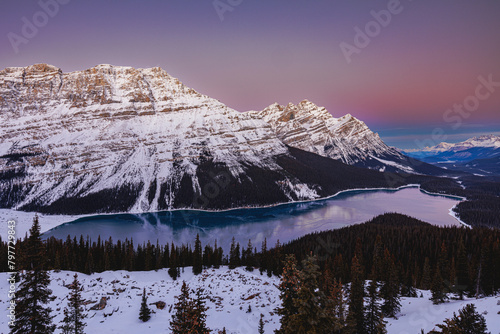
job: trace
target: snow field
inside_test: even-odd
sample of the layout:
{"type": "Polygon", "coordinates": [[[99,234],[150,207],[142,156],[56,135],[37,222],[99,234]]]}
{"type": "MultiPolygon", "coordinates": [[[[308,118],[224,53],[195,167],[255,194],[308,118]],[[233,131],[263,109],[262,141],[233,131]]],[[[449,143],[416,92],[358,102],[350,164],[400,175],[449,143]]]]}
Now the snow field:
{"type": "MultiPolygon", "coordinates": [[[[278,278],[261,275],[257,269],[250,273],[241,268],[230,270],[225,267],[204,270],[202,274],[196,276],[192,274],[192,267],[186,267],[179,280],[173,281],[168,274],[166,269],[144,272],[110,271],[89,275],[77,274],[83,287],[82,297],[90,303],[85,307],[88,313],[86,333],[97,333],[146,334],[167,333],[171,317],[174,312],[173,306],[184,279],[192,290],[202,286],[208,296],[207,326],[214,331],[225,327],[228,333],[249,334],[257,333],[260,314],[264,314],[265,324],[265,333],[271,333],[279,327],[279,318],[273,310],[279,305],[278,278]],[[142,291],[145,287],[153,318],[144,324],[138,318],[142,291]],[[88,310],[102,298],[107,297],[107,304],[104,310],[96,311],[88,310]],[[163,300],[167,306],[162,310],[151,304],[163,300]],[[246,313],[250,305],[252,312],[246,313]]],[[[388,334],[420,334],[421,328],[427,333],[467,304],[474,303],[478,312],[485,317],[489,331],[493,334],[500,333],[500,296],[496,296],[478,299],[452,300],[446,304],[435,305],[429,300],[430,292],[417,290],[419,298],[401,298],[402,307],[397,319],[386,319],[388,334]]],[[[64,286],[72,282],[74,273],[69,271],[51,272],[51,288],[56,298],[50,305],[53,311],[55,323],[59,323],[63,317],[62,311],[66,306],[69,289],[64,286]]],[[[0,302],[6,315],[8,303],[8,273],[0,273],[0,302]]],[[[0,320],[0,333],[8,333],[7,316],[2,316],[0,320]]]]}

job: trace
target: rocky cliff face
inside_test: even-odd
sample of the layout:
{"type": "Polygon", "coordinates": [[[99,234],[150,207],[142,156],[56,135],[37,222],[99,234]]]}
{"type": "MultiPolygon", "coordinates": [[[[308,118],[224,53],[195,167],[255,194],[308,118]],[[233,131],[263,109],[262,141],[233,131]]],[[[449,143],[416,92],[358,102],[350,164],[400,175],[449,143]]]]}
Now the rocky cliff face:
{"type": "Polygon", "coordinates": [[[339,118],[334,118],[326,109],[306,100],[296,105],[291,103],[284,107],[276,103],[259,112],[251,112],[255,117],[263,119],[269,123],[279,138],[288,145],[341,161],[347,164],[355,164],[365,160],[372,156],[391,154],[402,156],[398,152],[386,145],[377,134],[373,133],[364,123],[349,114],[339,118]]]}
{"type": "Polygon", "coordinates": [[[334,118],[324,107],[320,107],[309,101],[305,100],[296,105],[291,103],[286,106],[280,105],[276,103],[261,111],[254,111],[248,112],[257,119],[262,119],[269,123],[279,139],[288,145],[348,164],[382,171],[401,172],[408,173],[441,174],[442,170],[411,159],[385,144],[377,134],[371,131],[365,123],[348,114],[339,118],[334,118]]]}
{"type": "MultiPolygon", "coordinates": [[[[333,179],[312,181],[307,177],[308,162],[300,161],[301,154],[291,154],[288,145],[353,164],[371,155],[379,155],[391,150],[361,122],[349,116],[334,120],[325,110],[309,102],[283,107],[276,104],[259,113],[240,113],[209,97],[190,89],[160,68],[140,69],[107,65],[101,65],[82,71],[64,73],[58,68],[43,63],[22,68],[5,68],[0,74],[0,206],[57,213],[79,213],[129,211],[139,212],[188,207],[212,209],[319,198],[341,189],[332,185],[333,179]]],[[[379,187],[380,174],[371,177],[379,187]]]]}

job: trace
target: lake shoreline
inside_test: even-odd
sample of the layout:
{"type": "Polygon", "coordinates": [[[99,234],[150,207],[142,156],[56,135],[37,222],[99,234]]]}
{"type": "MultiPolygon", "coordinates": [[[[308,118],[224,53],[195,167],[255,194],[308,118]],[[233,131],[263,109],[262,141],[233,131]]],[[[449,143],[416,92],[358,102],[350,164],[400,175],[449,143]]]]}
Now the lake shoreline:
{"type": "MultiPolygon", "coordinates": [[[[283,206],[294,205],[304,203],[320,202],[330,200],[340,196],[351,193],[376,192],[380,191],[389,192],[396,192],[404,189],[413,188],[418,188],[421,193],[432,196],[437,196],[462,201],[466,199],[459,196],[429,192],[422,189],[419,184],[410,184],[395,188],[358,188],[342,190],[332,195],[315,199],[285,202],[261,206],[249,206],[215,210],[208,210],[188,208],[178,208],[170,210],[166,210],[146,212],[124,212],[102,213],[79,215],[56,215],[42,214],[34,212],[26,212],[13,209],[0,209],[0,219],[6,220],[14,219],[17,223],[17,237],[23,237],[28,231],[31,226],[32,220],[35,215],[39,216],[42,234],[53,229],[76,221],[83,218],[95,217],[95,218],[119,215],[131,215],[154,214],[169,212],[174,212],[185,211],[211,213],[226,212],[236,211],[236,210],[276,208],[283,206]]],[[[449,215],[456,219],[462,225],[470,228],[470,226],[459,219],[454,212],[455,205],[449,209],[449,215]]],[[[3,236],[3,230],[1,234],[3,236]]]]}

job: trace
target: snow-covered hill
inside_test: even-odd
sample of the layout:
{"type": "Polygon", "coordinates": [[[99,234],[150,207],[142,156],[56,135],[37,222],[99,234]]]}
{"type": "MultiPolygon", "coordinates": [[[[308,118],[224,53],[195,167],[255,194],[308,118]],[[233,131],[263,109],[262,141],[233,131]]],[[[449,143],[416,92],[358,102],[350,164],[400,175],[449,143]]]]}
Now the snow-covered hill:
{"type": "Polygon", "coordinates": [[[287,145],[337,160],[347,164],[384,171],[432,174],[442,174],[443,171],[410,159],[395,149],[387,146],[377,134],[370,130],[366,124],[349,114],[335,119],[324,107],[320,107],[308,100],[304,100],[296,105],[290,103],[285,106],[275,103],[261,111],[250,111],[252,115],[269,123],[279,138],[287,145]]]}
{"type": "MultiPolygon", "coordinates": [[[[256,333],[260,314],[264,314],[265,326],[265,333],[272,333],[279,325],[279,316],[273,311],[279,304],[278,278],[259,274],[258,270],[247,272],[241,268],[230,270],[224,267],[219,269],[209,269],[197,276],[192,275],[191,268],[186,268],[180,279],[174,281],[169,277],[166,269],[157,271],[141,272],[111,271],[89,275],[79,274],[79,279],[83,286],[82,297],[90,303],[85,307],[88,313],[86,333],[150,334],[167,333],[173,310],[174,297],[179,294],[183,279],[193,290],[201,286],[210,297],[207,303],[207,326],[213,330],[221,329],[226,326],[227,333],[252,334],[256,333]],[[161,301],[166,303],[165,309],[159,309],[154,305],[149,305],[154,312],[150,321],[143,323],[138,319],[142,291],[146,287],[149,304],[161,301]],[[88,310],[103,297],[108,298],[104,310],[94,311],[88,310]],[[251,312],[247,312],[250,306],[251,312]]],[[[401,311],[397,319],[386,319],[388,334],[419,334],[421,328],[428,332],[445,319],[450,317],[467,303],[475,303],[478,312],[484,314],[489,331],[494,334],[498,333],[500,328],[500,296],[474,300],[454,301],[440,305],[433,305],[429,298],[431,294],[427,291],[419,291],[418,295],[422,294],[422,298],[403,298],[401,311]]],[[[57,298],[50,304],[57,324],[63,319],[62,311],[67,305],[67,296],[69,289],[64,286],[72,282],[74,273],[65,271],[51,273],[51,288],[57,298]]],[[[0,273],[0,294],[6,311],[8,290],[7,273],[0,273]]],[[[8,317],[4,316],[0,318],[0,333],[8,333],[8,317]]]]}

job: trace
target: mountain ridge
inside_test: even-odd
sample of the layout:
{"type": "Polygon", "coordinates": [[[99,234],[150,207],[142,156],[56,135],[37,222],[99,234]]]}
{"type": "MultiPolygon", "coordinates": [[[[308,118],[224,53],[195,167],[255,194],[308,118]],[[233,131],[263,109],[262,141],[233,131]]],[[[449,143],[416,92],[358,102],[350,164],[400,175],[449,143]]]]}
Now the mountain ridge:
{"type": "MultiPolygon", "coordinates": [[[[485,160],[492,159],[498,159],[500,156],[500,136],[492,134],[485,135],[473,137],[461,142],[452,144],[444,142],[434,146],[418,150],[407,150],[405,153],[417,159],[430,163],[442,166],[451,167],[457,167],[460,171],[462,164],[463,170],[472,171],[467,164],[476,160],[480,166],[485,160]],[[456,166],[452,164],[457,164],[456,166]]],[[[479,171],[482,168],[478,168],[473,172],[483,174],[479,171]]],[[[493,169],[497,169],[495,166],[493,169]]]]}
{"type": "Polygon", "coordinates": [[[287,145],[327,157],[347,164],[381,171],[400,172],[414,174],[423,174],[442,175],[446,173],[444,170],[412,159],[384,143],[378,134],[371,131],[367,125],[362,121],[349,114],[336,118],[331,115],[324,107],[320,107],[306,99],[295,105],[291,103],[285,106],[275,103],[261,111],[250,111],[249,113],[255,117],[262,119],[269,123],[279,139],[287,145]]]}
{"type": "Polygon", "coordinates": [[[461,142],[455,143],[442,142],[434,146],[430,147],[426,147],[422,149],[418,149],[402,150],[408,152],[420,152],[418,151],[427,152],[440,152],[453,150],[454,151],[459,151],[468,149],[476,147],[485,147],[500,148],[500,136],[492,134],[484,135],[472,137],[466,140],[461,142]]]}

